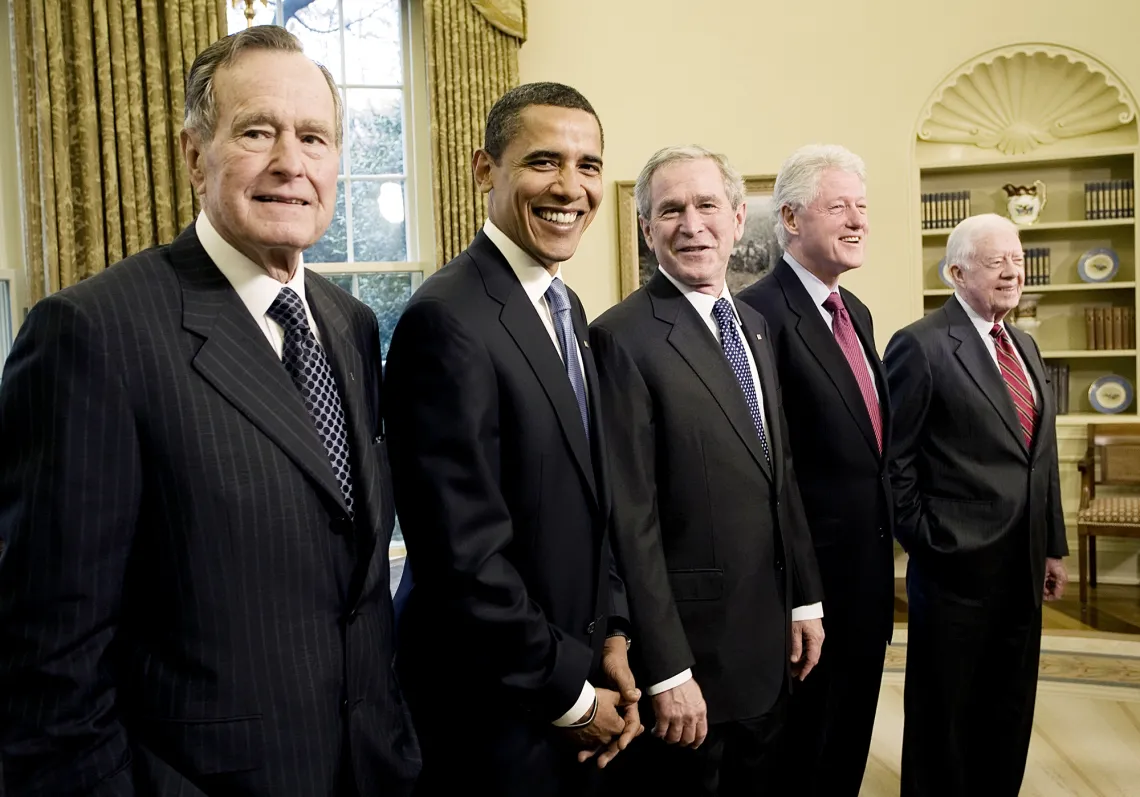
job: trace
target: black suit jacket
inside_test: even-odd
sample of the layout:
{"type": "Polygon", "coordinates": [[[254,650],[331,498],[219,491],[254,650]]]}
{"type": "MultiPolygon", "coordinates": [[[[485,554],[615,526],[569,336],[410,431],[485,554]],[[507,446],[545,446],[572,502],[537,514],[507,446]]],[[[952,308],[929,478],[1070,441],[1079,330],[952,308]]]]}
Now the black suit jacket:
{"type": "Polygon", "coordinates": [[[362,793],[405,793],[418,770],[418,750],[392,669],[392,618],[386,553],[394,512],[381,424],[378,326],[369,309],[316,274],[306,273],[306,294],[334,370],[346,416],[354,477],[356,522],[349,521],[333,471],[297,388],[244,304],[207,255],[191,226],[172,244],[143,252],[35,305],[8,359],[0,394],[0,535],[9,545],[0,565],[0,752],[7,795],[327,795],[352,776],[362,793]]]}
{"type": "Polygon", "coordinates": [[[952,296],[943,307],[895,334],[884,353],[895,424],[890,467],[896,510],[896,536],[924,574],[957,594],[980,595],[1001,586],[1012,587],[1041,604],[1045,557],[1062,557],[1068,553],[1060,496],[1055,423],[1056,405],[1036,341],[1008,323],[1005,327],[1025,362],[1037,393],[1038,422],[1031,449],[1027,449],[1010,394],[997,366],[958,299],[952,296]]]}
{"type": "MultiPolygon", "coordinates": [[[[844,354],[809,293],[788,262],[781,259],[771,274],[742,291],[737,298],[757,310],[767,322],[777,365],[797,478],[827,595],[824,628],[841,621],[854,633],[890,638],[893,628],[893,509],[885,454],[880,452],[862,394],[844,354]]],[[[855,295],[840,286],[839,292],[874,373],[883,430],[883,452],[889,451],[891,420],[886,374],[875,348],[871,313],[855,295]]]]}
{"type": "MultiPolygon", "coordinates": [[[[597,376],[589,347],[581,348],[591,408],[591,435],[587,436],[562,359],[507,260],[482,231],[467,250],[423,283],[405,310],[393,334],[386,365],[386,411],[401,524],[415,578],[400,620],[401,654],[410,690],[430,692],[432,705],[416,716],[417,725],[439,731],[468,717],[512,716],[546,734],[554,734],[550,723],[572,707],[597,666],[611,617],[625,614],[621,583],[612,579],[608,538],[609,490],[604,457],[604,425],[598,413],[597,376]]],[[[576,295],[569,293],[578,340],[586,342],[585,316],[576,295]]]]}
{"type": "Polygon", "coordinates": [[[746,305],[736,304],[756,363],[762,389],[771,462],[766,460],[742,390],[719,344],[687,299],[659,272],[647,284],[591,324],[591,339],[603,384],[602,405],[607,414],[613,454],[615,539],[619,563],[628,589],[640,683],[645,689],[691,667],[707,701],[710,723],[758,716],[768,711],[786,684],[791,608],[823,599],[788,442],[775,363],[765,321],[746,305]]]}

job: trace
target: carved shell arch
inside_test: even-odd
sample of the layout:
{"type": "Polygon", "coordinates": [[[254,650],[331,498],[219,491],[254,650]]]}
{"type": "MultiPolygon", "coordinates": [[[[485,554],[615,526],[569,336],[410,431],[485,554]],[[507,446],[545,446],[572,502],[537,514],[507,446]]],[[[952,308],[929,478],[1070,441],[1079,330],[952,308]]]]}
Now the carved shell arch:
{"type": "Polygon", "coordinates": [[[938,87],[927,102],[918,120],[917,139],[930,143],[971,144],[981,148],[995,149],[1006,155],[1021,155],[1057,141],[1111,130],[1136,120],[1137,104],[1126,86],[1112,71],[1091,56],[1069,48],[1046,44],[1021,44],[988,51],[963,65],[938,87]]]}

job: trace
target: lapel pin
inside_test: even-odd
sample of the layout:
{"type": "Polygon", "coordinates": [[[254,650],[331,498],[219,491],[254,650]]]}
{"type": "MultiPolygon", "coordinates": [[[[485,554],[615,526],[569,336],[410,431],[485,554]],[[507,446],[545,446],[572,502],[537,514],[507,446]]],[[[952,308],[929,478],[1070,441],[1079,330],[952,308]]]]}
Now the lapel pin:
{"type": "Polygon", "coordinates": [[[585,348],[589,348],[589,344],[588,341],[584,340],[583,339],[582,343],[585,348]]]}
{"type": "Polygon", "coordinates": [[[761,334],[757,333],[756,334],[756,338],[758,341],[762,341],[762,337],[761,334]]]}
{"type": "Polygon", "coordinates": [[[350,381],[355,381],[354,372],[349,371],[351,372],[349,372],[350,381]]]}

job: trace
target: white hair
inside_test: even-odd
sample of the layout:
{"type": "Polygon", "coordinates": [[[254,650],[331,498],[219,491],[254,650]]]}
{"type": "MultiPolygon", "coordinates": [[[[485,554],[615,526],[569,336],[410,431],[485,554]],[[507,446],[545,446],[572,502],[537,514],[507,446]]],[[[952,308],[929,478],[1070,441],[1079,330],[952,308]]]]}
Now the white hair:
{"type": "Polygon", "coordinates": [[[866,169],[863,159],[841,145],[813,144],[796,149],[782,164],[775,184],[772,203],[777,241],[782,248],[786,249],[789,242],[789,234],[782,221],[782,208],[786,206],[795,211],[807,207],[818,197],[820,180],[826,171],[837,170],[853,174],[866,186],[866,169]]]}
{"type": "Polygon", "coordinates": [[[976,255],[977,241],[990,232],[1012,230],[1016,235],[1019,229],[1013,222],[1002,216],[992,213],[969,216],[953,228],[947,240],[946,257],[947,266],[958,265],[964,270],[968,270],[973,265],[976,255]]]}
{"type": "Polygon", "coordinates": [[[652,211],[652,200],[650,186],[654,174],[661,168],[675,162],[711,159],[718,167],[724,182],[725,194],[734,212],[744,200],[745,192],[743,179],[738,171],[730,164],[725,156],[698,146],[673,146],[658,150],[643,167],[636,182],[634,192],[635,202],[639,216],[648,221],[652,211]]]}

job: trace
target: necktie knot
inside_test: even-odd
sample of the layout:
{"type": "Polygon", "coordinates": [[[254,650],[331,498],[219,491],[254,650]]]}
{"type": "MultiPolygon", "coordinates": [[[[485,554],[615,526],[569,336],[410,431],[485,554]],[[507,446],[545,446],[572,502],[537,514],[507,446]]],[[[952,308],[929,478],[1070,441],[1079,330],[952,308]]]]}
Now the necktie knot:
{"type": "Polygon", "coordinates": [[[267,315],[282,327],[283,331],[308,331],[308,322],[304,306],[298,294],[292,289],[288,287],[283,287],[267,311],[267,315]]]}
{"type": "Polygon", "coordinates": [[[997,341],[1000,343],[1004,335],[1004,328],[1000,323],[995,323],[991,329],[989,334],[997,341]]]}
{"type": "Polygon", "coordinates": [[[732,308],[728,300],[722,297],[717,300],[713,307],[713,314],[719,326],[723,329],[727,326],[733,327],[734,316],[732,308]]]}
{"type": "Polygon", "coordinates": [[[545,295],[553,313],[557,314],[562,312],[569,311],[570,304],[566,288],[563,282],[560,278],[555,277],[546,292],[545,295]]]}
{"type": "Polygon", "coordinates": [[[836,291],[829,294],[829,295],[824,301],[822,305],[824,308],[834,315],[845,309],[842,299],[838,292],[836,291]]]}

